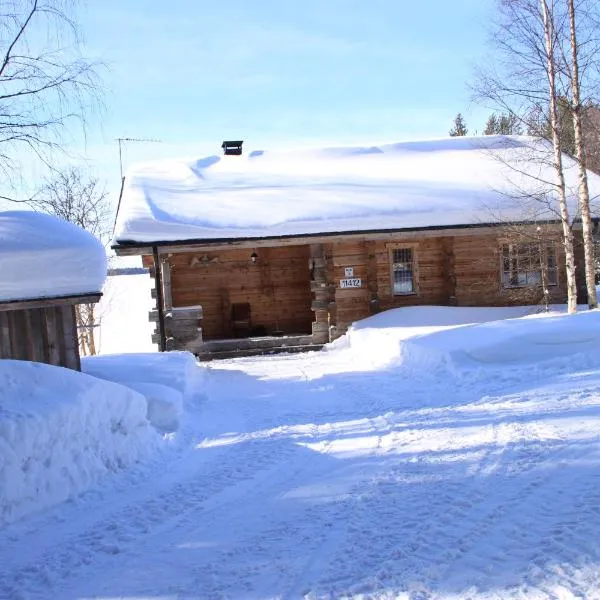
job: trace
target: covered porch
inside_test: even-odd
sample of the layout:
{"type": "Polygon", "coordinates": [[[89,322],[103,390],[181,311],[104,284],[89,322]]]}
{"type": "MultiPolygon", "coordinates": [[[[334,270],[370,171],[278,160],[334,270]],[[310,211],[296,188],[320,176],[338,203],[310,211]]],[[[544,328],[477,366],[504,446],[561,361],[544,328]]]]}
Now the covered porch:
{"type": "Polygon", "coordinates": [[[159,269],[154,268],[154,261],[147,257],[146,262],[156,280],[155,295],[158,309],[150,313],[150,319],[158,324],[153,340],[167,350],[189,350],[203,360],[280,352],[298,352],[322,347],[329,339],[321,287],[326,285],[325,264],[321,246],[305,244],[277,247],[201,248],[159,254],[157,262],[159,269]],[[161,299],[156,293],[160,287],[161,299]]]}

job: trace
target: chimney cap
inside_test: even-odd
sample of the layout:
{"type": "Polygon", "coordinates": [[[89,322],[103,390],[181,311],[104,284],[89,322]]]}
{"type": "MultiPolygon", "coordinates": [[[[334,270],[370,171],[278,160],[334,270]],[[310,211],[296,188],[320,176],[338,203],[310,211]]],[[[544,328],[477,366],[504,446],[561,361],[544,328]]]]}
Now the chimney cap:
{"type": "Polygon", "coordinates": [[[243,141],[241,140],[239,141],[223,141],[221,146],[224,151],[225,155],[242,155],[242,147],[243,141]]]}

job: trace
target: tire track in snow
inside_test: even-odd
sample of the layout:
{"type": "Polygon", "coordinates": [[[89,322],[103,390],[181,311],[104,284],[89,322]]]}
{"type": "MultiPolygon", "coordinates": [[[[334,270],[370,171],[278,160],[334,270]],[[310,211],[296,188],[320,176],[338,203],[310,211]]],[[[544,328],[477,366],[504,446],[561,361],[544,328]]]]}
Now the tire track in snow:
{"type": "MultiPolygon", "coordinates": [[[[48,589],[54,589],[79,572],[84,571],[87,565],[94,563],[96,570],[104,558],[119,560],[116,556],[143,544],[145,539],[152,535],[158,535],[172,527],[191,513],[202,514],[212,499],[234,486],[243,487],[245,481],[256,487],[262,484],[260,474],[268,470],[275,462],[285,460],[292,452],[291,448],[284,452],[279,448],[275,458],[272,452],[255,450],[256,446],[266,442],[248,442],[244,450],[234,449],[224,454],[232,457],[231,464],[219,461],[207,472],[199,476],[196,472],[188,473],[191,479],[178,483],[158,497],[149,497],[139,503],[128,504],[111,513],[106,521],[97,522],[84,531],[48,548],[28,564],[17,567],[5,561],[0,568],[0,597],[15,597],[24,590],[35,597],[47,597],[48,589]],[[242,472],[231,465],[241,460],[247,467],[242,472]]],[[[216,501],[210,508],[220,510],[225,505],[216,501]]],[[[229,501],[234,503],[239,501],[239,493],[229,501]]],[[[152,496],[154,489],[150,487],[148,496],[152,496]]]]}

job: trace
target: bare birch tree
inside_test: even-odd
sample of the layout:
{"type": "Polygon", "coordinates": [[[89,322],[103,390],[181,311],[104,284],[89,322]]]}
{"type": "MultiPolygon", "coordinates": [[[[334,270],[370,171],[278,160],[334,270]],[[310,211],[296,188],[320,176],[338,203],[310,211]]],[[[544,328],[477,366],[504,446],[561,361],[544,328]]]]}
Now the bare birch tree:
{"type": "MultiPolygon", "coordinates": [[[[47,180],[40,191],[28,204],[35,210],[53,215],[75,224],[91,233],[106,244],[110,233],[110,225],[111,208],[107,192],[99,184],[97,179],[84,173],[80,168],[70,167],[60,171],[55,171],[54,176],[47,180]]],[[[95,315],[95,304],[82,304],[76,306],[76,312],[80,349],[84,355],[96,355],[96,348],[94,339],[95,315]]]]}
{"type": "MultiPolygon", "coordinates": [[[[492,41],[496,52],[490,62],[478,74],[475,89],[477,99],[489,102],[497,109],[516,118],[531,132],[529,120],[532,114],[547,122],[549,135],[541,135],[552,143],[546,157],[539,153],[531,161],[547,168],[554,174],[544,178],[543,183],[538,177],[531,178],[535,183],[549,187],[552,191],[547,198],[555,197],[556,208],[549,206],[549,211],[557,214],[561,224],[565,264],[568,310],[574,313],[577,305],[577,287],[575,273],[573,222],[579,215],[577,211],[570,215],[563,157],[563,121],[559,113],[559,98],[569,96],[569,81],[564,72],[564,41],[569,39],[566,11],[557,10],[557,3],[565,0],[497,0],[499,18],[496,24],[492,41]]],[[[521,175],[526,176],[528,171],[516,165],[515,170],[521,175]]]]}
{"type": "MultiPolygon", "coordinates": [[[[72,0],[0,0],[0,171],[4,176],[5,182],[14,183],[23,156],[29,155],[45,164],[51,164],[62,147],[65,135],[73,124],[85,125],[85,116],[93,106],[99,106],[97,64],[80,56],[77,23],[73,20],[72,0]]],[[[8,200],[16,200],[12,197],[0,196],[8,200]]]]}
{"type": "Polygon", "coordinates": [[[546,72],[548,92],[550,124],[552,132],[552,141],[554,153],[554,167],[556,174],[556,182],[563,232],[563,243],[565,254],[567,286],[568,297],[567,301],[569,314],[577,311],[577,288],[575,276],[575,264],[573,236],[566,196],[566,188],[563,165],[560,123],[558,111],[558,105],[556,55],[556,40],[555,15],[553,9],[553,0],[540,0],[540,4],[543,26],[545,47],[546,72]]]}
{"type": "Polygon", "coordinates": [[[582,223],[585,264],[586,285],[588,302],[588,307],[592,309],[598,306],[595,283],[595,268],[593,227],[590,210],[590,198],[587,174],[586,150],[584,144],[582,120],[581,84],[579,69],[579,48],[577,37],[576,10],[574,0],[566,0],[569,19],[570,42],[571,58],[570,80],[572,96],[572,112],[574,135],[574,149],[579,171],[579,206],[582,223]]]}

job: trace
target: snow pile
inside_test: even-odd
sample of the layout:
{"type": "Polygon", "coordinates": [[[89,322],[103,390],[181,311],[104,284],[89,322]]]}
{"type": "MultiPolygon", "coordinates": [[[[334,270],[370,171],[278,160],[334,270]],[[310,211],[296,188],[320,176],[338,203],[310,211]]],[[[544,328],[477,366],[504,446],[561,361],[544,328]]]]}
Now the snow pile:
{"type": "Polygon", "coordinates": [[[31,362],[4,360],[0,362],[0,525],[65,500],[94,486],[104,476],[129,466],[149,454],[155,447],[158,438],[148,424],[144,397],[125,387],[107,382],[67,369],[31,362]]]}
{"type": "Polygon", "coordinates": [[[421,338],[429,334],[460,326],[525,316],[535,311],[537,307],[463,307],[415,306],[388,310],[355,323],[349,329],[345,335],[325,347],[325,351],[344,350],[355,355],[355,359],[360,361],[363,367],[378,368],[398,362],[402,356],[407,360],[405,342],[413,338],[421,338]]]}
{"type": "Polygon", "coordinates": [[[124,384],[145,396],[147,403],[147,417],[150,423],[158,430],[162,432],[173,432],[180,428],[180,422],[183,412],[183,394],[178,390],[169,386],[153,383],[133,381],[124,384]]]}
{"type": "Polygon", "coordinates": [[[583,364],[586,356],[597,356],[600,351],[600,311],[588,311],[572,315],[562,315],[542,314],[520,319],[493,322],[456,328],[451,328],[421,337],[413,337],[405,343],[403,359],[414,364],[437,363],[445,364],[454,369],[483,368],[487,365],[499,367],[527,367],[533,364],[565,358],[583,364]]]}
{"type": "Polygon", "coordinates": [[[103,289],[103,295],[96,308],[96,322],[100,325],[95,330],[95,336],[96,348],[100,354],[153,352],[157,350],[157,346],[152,343],[151,337],[156,324],[148,321],[148,314],[155,306],[155,302],[151,297],[150,290],[153,286],[153,280],[145,273],[138,274],[109,276],[103,289]]]}
{"type": "Polygon", "coordinates": [[[184,352],[113,355],[87,357],[82,359],[82,371],[102,379],[117,382],[143,394],[147,400],[147,416],[151,423],[160,431],[173,431],[179,428],[185,400],[190,399],[200,386],[204,369],[198,366],[193,354],[184,352]]]}
{"type": "MultiPolygon", "coordinates": [[[[127,173],[115,230],[115,243],[270,237],[354,231],[387,230],[488,223],[518,219],[527,220],[555,218],[538,200],[523,201],[524,193],[540,197],[553,194],[553,175],[548,166],[550,146],[529,137],[482,136],[447,138],[421,142],[409,142],[368,147],[331,148],[275,152],[259,151],[240,156],[215,156],[199,159],[175,159],[133,166],[127,173]]],[[[577,173],[573,161],[565,157],[569,200],[576,207],[577,191],[577,173]]],[[[590,173],[592,197],[600,195],[600,177],[590,173]]]]}
{"type": "Polygon", "coordinates": [[[564,306],[553,306],[551,312],[535,314],[536,307],[446,307],[424,306],[393,309],[355,323],[343,337],[326,347],[329,352],[338,350],[353,354],[363,367],[378,368],[401,365],[414,371],[433,371],[437,368],[466,369],[481,368],[487,365],[506,366],[527,364],[600,352],[600,311],[587,311],[564,316],[564,306]]]}
{"type": "Polygon", "coordinates": [[[0,212],[0,300],[12,300],[79,295],[100,292],[106,278],[107,266],[106,254],[101,242],[88,232],[70,223],[49,215],[25,211],[0,212]]]}

